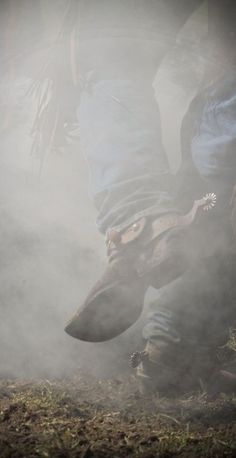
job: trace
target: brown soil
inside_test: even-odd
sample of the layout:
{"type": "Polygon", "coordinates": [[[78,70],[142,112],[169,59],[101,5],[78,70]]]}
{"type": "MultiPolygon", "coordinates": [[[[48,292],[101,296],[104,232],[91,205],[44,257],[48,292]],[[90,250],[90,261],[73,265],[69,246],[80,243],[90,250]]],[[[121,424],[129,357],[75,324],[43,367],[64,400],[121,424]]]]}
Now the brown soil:
{"type": "Polygon", "coordinates": [[[99,381],[87,375],[78,375],[72,379],[60,381],[38,380],[0,380],[0,458],[43,457],[62,458],[69,457],[78,458],[135,457],[156,458],[183,457],[187,458],[196,457],[236,457],[236,397],[221,395],[214,399],[209,399],[205,393],[189,395],[179,399],[168,400],[157,396],[143,397],[138,394],[136,382],[133,377],[99,381]]]}

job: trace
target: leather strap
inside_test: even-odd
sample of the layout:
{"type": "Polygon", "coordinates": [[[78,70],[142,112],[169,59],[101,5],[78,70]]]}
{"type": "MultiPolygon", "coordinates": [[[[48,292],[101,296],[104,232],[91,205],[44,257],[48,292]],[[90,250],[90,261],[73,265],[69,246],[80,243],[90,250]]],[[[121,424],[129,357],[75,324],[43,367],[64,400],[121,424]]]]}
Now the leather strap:
{"type": "MultiPolygon", "coordinates": [[[[212,208],[215,204],[216,198],[215,194],[211,193],[206,195],[202,199],[194,201],[193,207],[191,209],[185,216],[177,213],[167,213],[156,218],[151,224],[151,230],[145,239],[144,244],[146,245],[167,231],[179,227],[186,227],[192,224],[199,209],[208,210],[212,208]]],[[[142,217],[122,232],[120,232],[112,228],[108,230],[106,241],[108,249],[108,257],[113,250],[119,250],[119,247],[123,247],[139,238],[147,224],[147,217],[142,217]]]]}
{"type": "Polygon", "coordinates": [[[190,225],[194,220],[196,216],[198,209],[207,205],[206,198],[194,201],[192,209],[185,215],[175,214],[168,214],[160,216],[160,217],[152,222],[152,235],[150,240],[148,240],[148,243],[158,237],[165,232],[171,229],[178,227],[185,227],[190,225]]]}

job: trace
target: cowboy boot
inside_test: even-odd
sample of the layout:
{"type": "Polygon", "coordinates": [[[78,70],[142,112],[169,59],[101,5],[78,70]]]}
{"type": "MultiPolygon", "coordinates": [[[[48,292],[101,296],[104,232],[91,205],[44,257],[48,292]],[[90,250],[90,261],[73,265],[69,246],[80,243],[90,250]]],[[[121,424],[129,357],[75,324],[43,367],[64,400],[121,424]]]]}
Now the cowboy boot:
{"type": "Polygon", "coordinates": [[[152,339],[152,340],[147,341],[144,351],[132,353],[130,362],[132,368],[136,369],[136,376],[138,383],[140,394],[145,395],[150,395],[158,392],[158,394],[169,394],[175,392],[180,382],[180,374],[174,360],[176,353],[176,349],[168,341],[152,339]]]}
{"type": "Polygon", "coordinates": [[[101,342],[114,338],[130,327],[139,317],[142,311],[146,291],[149,286],[159,288],[181,275],[192,261],[192,252],[188,248],[192,245],[191,234],[191,226],[197,215],[199,209],[209,209],[215,203],[215,195],[210,194],[200,200],[196,201],[188,214],[168,213],[163,215],[142,217],[129,226],[119,231],[115,229],[110,229],[107,234],[107,243],[108,265],[102,277],[95,285],[82,305],[66,326],[65,331],[71,336],[81,340],[93,342],[101,342]]]}

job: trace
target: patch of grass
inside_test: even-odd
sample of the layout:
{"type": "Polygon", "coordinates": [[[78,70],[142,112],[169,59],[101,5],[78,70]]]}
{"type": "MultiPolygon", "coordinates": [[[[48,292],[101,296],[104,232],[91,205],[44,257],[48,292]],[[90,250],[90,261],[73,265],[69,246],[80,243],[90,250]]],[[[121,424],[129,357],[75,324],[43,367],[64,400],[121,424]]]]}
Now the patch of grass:
{"type": "Polygon", "coordinates": [[[98,381],[91,377],[78,375],[74,379],[59,381],[37,380],[12,381],[3,379],[0,384],[0,458],[25,458],[29,457],[54,458],[70,457],[74,458],[143,457],[149,458],[156,457],[162,458],[175,457],[185,458],[198,457],[206,458],[225,457],[234,457],[236,453],[236,403],[233,397],[226,396],[211,400],[204,396],[192,394],[180,399],[169,400],[155,396],[142,398],[138,393],[134,379],[98,381]]]}

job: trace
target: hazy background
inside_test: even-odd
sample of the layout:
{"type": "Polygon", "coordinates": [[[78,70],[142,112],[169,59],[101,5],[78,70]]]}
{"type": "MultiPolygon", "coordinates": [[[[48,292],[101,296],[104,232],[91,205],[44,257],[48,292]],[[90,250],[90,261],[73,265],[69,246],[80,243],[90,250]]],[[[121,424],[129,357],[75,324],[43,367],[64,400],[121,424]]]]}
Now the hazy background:
{"type": "MultiPolygon", "coordinates": [[[[25,56],[7,61],[6,68],[0,79],[0,110],[1,122],[0,139],[1,143],[0,154],[0,362],[0,374],[4,376],[19,375],[63,376],[84,367],[101,375],[106,368],[113,366],[117,371],[126,365],[126,354],[136,349],[134,336],[138,334],[139,324],[133,329],[111,342],[104,344],[87,344],[74,340],[65,334],[63,330],[65,323],[81,302],[99,275],[105,263],[105,251],[103,238],[98,234],[95,224],[96,215],[89,197],[87,167],[77,143],[62,153],[52,153],[46,157],[41,175],[39,174],[40,160],[30,153],[31,140],[30,131],[36,102],[25,95],[31,81],[33,70],[37,73],[44,51],[56,35],[67,0],[48,1],[41,0],[45,14],[44,20],[45,34],[43,45],[35,48],[33,53],[24,48],[25,56]]],[[[177,169],[181,159],[179,140],[181,120],[198,86],[204,67],[204,60],[201,56],[202,41],[208,31],[205,3],[189,20],[179,35],[175,47],[166,58],[155,80],[155,88],[162,115],[163,138],[173,172],[177,169]]],[[[14,14],[10,17],[6,2],[0,2],[1,7],[0,26],[7,23],[8,37],[15,33],[14,14]]],[[[26,8],[22,22],[34,33],[34,14],[26,8]]],[[[16,2],[11,2],[14,10],[16,2]]],[[[23,52],[21,47],[16,52],[23,52]]]]}

